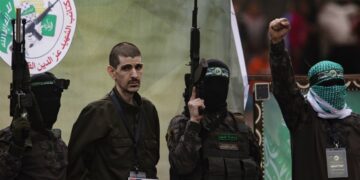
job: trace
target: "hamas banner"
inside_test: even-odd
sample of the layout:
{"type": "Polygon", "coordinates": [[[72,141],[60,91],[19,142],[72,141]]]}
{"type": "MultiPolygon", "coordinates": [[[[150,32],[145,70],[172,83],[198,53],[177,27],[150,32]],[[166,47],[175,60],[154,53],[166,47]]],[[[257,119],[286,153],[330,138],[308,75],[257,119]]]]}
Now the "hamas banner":
{"type": "Polygon", "coordinates": [[[21,8],[21,17],[26,20],[25,31],[25,57],[28,63],[30,74],[35,74],[48,71],[54,67],[63,59],[67,52],[73,39],[76,25],[76,10],[73,0],[0,0],[0,56],[7,64],[11,65],[12,32],[11,19],[14,19],[15,15],[15,8],[21,8]]]}

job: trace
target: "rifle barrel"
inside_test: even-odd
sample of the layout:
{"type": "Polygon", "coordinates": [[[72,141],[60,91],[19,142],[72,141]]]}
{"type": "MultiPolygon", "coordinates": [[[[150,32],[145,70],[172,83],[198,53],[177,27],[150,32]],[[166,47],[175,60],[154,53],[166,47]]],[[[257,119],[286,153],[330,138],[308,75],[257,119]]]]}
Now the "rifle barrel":
{"type": "Polygon", "coordinates": [[[196,28],[197,26],[197,13],[198,11],[197,0],[194,0],[194,5],[193,14],[192,18],[193,16],[192,23],[192,27],[196,28]]]}
{"type": "Polygon", "coordinates": [[[16,8],[16,18],[15,23],[16,27],[15,36],[15,41],[19,43],[21,42],[21,8],[16,8]]]}

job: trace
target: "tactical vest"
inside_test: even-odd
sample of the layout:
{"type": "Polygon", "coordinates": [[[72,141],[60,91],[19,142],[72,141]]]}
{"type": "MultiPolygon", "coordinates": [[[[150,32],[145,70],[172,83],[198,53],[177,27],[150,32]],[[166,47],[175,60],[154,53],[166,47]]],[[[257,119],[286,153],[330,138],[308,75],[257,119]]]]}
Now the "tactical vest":
{"type": "Polygon", "coordinates": [[[228,116],[223,120],[229,122],[225,124],[237,124],[237,131],[233,132],[229,131],[229,129],[223,125],[220,125],[218,128],[211,132],[207,133],[203,141],[202,156],[204,164],[203,165],[203,179],[208,180],[258,180],[260,175],[260,170],[256,162],[250,156],[250,148],[249,137],[252,133],[249,129],[244,123],[240,122],[234,122],[235,118],[230,112],[228,116]]]}

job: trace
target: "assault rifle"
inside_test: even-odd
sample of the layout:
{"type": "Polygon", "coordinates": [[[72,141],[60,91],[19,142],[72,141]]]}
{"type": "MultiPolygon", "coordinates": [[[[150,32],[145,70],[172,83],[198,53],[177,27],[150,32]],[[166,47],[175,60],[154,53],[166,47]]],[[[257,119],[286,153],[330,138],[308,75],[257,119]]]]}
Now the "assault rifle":
{"type": "Polygon", "coordinates": [[[191,95],[193,86],[194,87],[196,87],[198,91],[198,88],[202,80],[205,75],[207,67],[207,62],[203,59],[200,60],[200,53],[199,55],[200,47],[200,31],[198,27],[197,26],[197,13],[198,11],[197,0],[194,0],[194,8],[192,14],[192,21],[190,45],[190,63],[189,61],[190,69],[190,73],[185,74],[185,83],[186,87],[184,96],[185,100],[186,104],[187,103],[191,95]]]}
{"type": "Polygon", "coordinates": [[[10,115],[14,119],[20,116],[29,121],[29,111],[34,117],[34,122],[30,122],[32,128],[41,132],[43,131],[43,126],[40,111],[37,107],[37,104],[31,92],[30,85],[30,75],[27,61],[25,59],[25,28],[26,20],[21,18],[21,9],[17,7],[16,12],[16,19],[12,20],[13,33],[12,54],[11,66],[12,72],[12,82],[10,85],[10,93],[9,97],[10,101],[10,115]]]}

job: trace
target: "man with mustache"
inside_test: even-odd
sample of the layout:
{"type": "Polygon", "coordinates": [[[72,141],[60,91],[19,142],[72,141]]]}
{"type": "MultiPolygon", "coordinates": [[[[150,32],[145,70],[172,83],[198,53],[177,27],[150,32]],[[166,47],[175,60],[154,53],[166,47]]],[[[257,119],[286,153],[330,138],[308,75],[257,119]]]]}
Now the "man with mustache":
{"type": "Polygon", "coordinates": [[[157,110],[151,102],[138,94],[143,70],[142,58],[140,51],[134,44],[127,42],[121,42],[113,47],[110,53],[109,60],[108,73],[115,82],[115,87],[103,98],[89,104],[83,109],[73,127],[69,144],[69,157],[68,180],[109,180],[135,178],[142,179],[148,178],[157,179],[157,172],[156,165],[159,159],[159,122],[157,110]]]}

